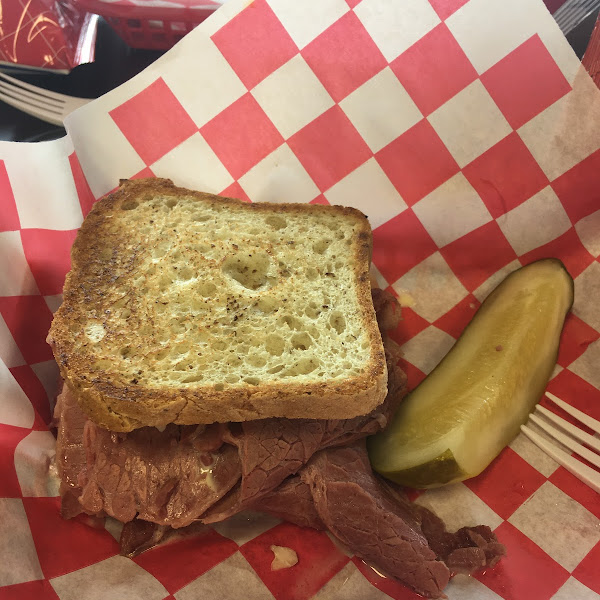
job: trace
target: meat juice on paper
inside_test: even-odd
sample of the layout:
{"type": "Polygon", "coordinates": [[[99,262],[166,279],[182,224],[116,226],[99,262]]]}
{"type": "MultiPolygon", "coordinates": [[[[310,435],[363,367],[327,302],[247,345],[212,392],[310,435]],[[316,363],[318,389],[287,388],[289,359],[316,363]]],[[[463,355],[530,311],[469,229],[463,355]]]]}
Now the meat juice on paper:
{"type": "MultiPolygon", "coordinates": [[[[13,455],[0,495],[12,553],[21,559],[0,572],[0,584],[51,590],[66,599],[90,584],[108,594],[123,574],[130,596],[186,598],[216,589],[233,598],[241,586],[257,596],[278,598],[344,595],[349,584],[364,597],[408,597],[409,592],[373,575],[318,534],[271,521],[256,527],[216,526],[201,540],[214,558],[209,560],[191,541],[146,552],[133,561],[117,556],[116,542],[104,532],[70,522],[54,521],[73,543],[56,548],[40,524],[57,515],[56,491],[32,484],[37,462],[52,451],[44,435],[44,398],[55,391],[52,355],[42,343],[60,293],[74,231],[94,200],[115,187],[120,177],[166,175],[180,185],[257,200],[278,199],[350,204],[368,214],[374,230],[374,274],[381,286],[415,298],[394,336],[403,353],[402,363],[413,387],[447,351],[484,296],[505,273],[540,256],[559,256],[575,279],[576,301],[549,390],[597,418],[600,320],[593,297],[600,283],[598,225],[600,102],[596,91],[541,2],[417,2],[411,5],[410,27],[393,3],[364,0],[355,6],[333,1],[305,18],[294,4],[256,2],[227,4],[157,64],[124,86],[73,114],[67,122],[68,140],[28,147],[0,146],[3,163],[3,243],[11,271],[2,271],[1,313],[5,324],[3,391],[9,399],[0,410],[2,438],[13,455]],[[270,545],[294,546],[299,564],[272,574],[270,545]],[[208,58],[190,72],[190,55],[208,58]],[[258,23],[269,35],[253,38],[258,23]]],[[[449,597],[585,598],[600,594],[596,568],[600,536],[597,498],[519,436],[486,472],[474,480],[419,495],[418,504],[434,509],[454,529],[478,523],[489,524],[509,550],[501,565],[474,579],[454,578],[447,590],[449,597]]]]}

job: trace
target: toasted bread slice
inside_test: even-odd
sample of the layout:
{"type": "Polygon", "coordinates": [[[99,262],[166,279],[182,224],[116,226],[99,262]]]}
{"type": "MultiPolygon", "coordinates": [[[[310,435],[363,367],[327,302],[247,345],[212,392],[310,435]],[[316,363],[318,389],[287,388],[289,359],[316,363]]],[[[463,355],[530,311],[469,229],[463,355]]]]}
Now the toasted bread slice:
{"type": "Polygon", "coordinates": [[[384,353],[370,294],[369,269],[372,238],[367,218],[355,209],[336,206],[248,203],[175,187],[169,179],[125,180],[116,192],[97,203],[84,221],[72,249],[72,269],[66,279],[63,304],[56,313],[48,337],[64,380],[77,395],[82,408],[97,424],[120,433],[144,426],[240,421],[270,417],[307,418],[349,418],[372,411],[386,396],[387,376],[384,353]]]}

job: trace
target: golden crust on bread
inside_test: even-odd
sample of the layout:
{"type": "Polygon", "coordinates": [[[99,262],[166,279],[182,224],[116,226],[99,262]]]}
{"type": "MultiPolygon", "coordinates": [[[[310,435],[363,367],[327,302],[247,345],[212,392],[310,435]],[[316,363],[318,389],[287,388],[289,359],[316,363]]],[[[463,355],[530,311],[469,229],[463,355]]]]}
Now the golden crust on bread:
{"type": "Polygon", "coordinates": [[[98,424],[113,431],[129,431],[139,427],[251,420],[269,417],[308,418],[349,418],[369,412],[385,399],[387,388],[385,357],[371,299],[369,275],[372,235],[366,216],[352,208],[322,205],[249,203],[176,187],[167,179],[124,181],[117,191],[98,202],[84,221],[72,250],[72,268],[65,281],[63,304],[56,313],[48,338],[65,382],[74,391],[84,411],[98,424]]]}

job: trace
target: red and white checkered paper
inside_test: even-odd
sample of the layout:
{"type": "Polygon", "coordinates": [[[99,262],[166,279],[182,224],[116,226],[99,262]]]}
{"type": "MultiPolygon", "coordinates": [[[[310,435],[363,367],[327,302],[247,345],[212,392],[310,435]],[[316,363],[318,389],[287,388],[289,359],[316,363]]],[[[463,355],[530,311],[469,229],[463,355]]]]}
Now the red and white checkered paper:
{"type": "MultiPolygon", "coordinates": [[[[160,60],[127,84],[74,113],[67,121],[68,138],[34,145],[0,144],[0,356],[0,599],[141,598],[145,600],[208,598],[266,598],[300,600],[311,598],[410,599],[416,596],[398,584],[382,578],[336,547],[326,534],[255,516],[239,516],[200,537],[153,549],[132,560],[118,556],[116,523],[93,529],[82,517],[66,522],[59,517],[56,482],[47,472],[54,441],[47,427],[58,374],[45,338],[69,265],[69,250],[77,229],[93,202],[116,186],[120,177],[167,176],[180,185],[249,199],[353,205],[368,214],[374,230],[374,273],[380,286],[394,290],[408,306],[395,337],[404,350],[404,366],[414,387],[448,350],[489,290],[508,272],[544,255],[561,257],[575,280],[576,297],[549,390],[600,419],[600,94],[580,66],[541,0],[321,0],[308,8],[295,0],[232,0],[160,60]],[[300,559],[296,567],[271,573],[271,544],[294,547],[300,559]]],[[[416,500],[432,508],[454,528],[467,524],[488,523],[508,549],[508,556],[495,568],[474,577],[456,576],[447,589],[449,598],[465,600],[587,600],[600,598],[600,498],[521,436],[477,479],[420,494],[416,500]]]]}

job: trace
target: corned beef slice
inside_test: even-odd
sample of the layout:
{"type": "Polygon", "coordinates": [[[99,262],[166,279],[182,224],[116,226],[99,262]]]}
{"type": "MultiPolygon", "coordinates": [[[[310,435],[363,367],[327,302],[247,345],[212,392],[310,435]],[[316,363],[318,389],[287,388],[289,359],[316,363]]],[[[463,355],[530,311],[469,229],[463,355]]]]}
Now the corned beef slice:
{"type": "MultiPolygon", "coordinates": [[[[468,572],[495,564],[504,551],[488,527],[464,528],[450,535],[437,517],[422,507],[411,504],[397,488],[373,475],[363,444],[357,441],[384,428],[405,392],[405,375],[397,366],[399,350],[395,343],[384,336],[389,375],[387,400],[371,414],[347,420],[305,420],[273,419],[206,426],[168,426],[163,432],[147,427],[122,435],[99,428],[86,418],[66,386],[58,398],[55,416],[58,423],[57,463],[61,480],[62,514],[66,519],[81,512],[102,516],[111,515],[125,523],[121,537],[122,554],[134,555],[177,534],[196,533],[206,524],[221,521],[247,508],[264,511],[305,527],[326,528],[360,557],[424,595],[439,598],[451,572],[468,572]]],[[[394,327],[400,311],[394,298],[386,292],[374,291],[374,303],[381,329],[394,327]]]]}

